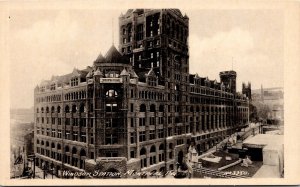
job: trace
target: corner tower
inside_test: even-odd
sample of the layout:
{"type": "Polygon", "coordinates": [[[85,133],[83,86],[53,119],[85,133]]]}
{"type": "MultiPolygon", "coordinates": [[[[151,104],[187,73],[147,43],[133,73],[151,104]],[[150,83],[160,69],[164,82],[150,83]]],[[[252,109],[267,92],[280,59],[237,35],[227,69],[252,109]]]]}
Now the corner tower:
{"type": "Polygon", "coordinates": [[[232,71],[226,71],[220,72],[220,76],[221,84],[222,82],[225,86],[227,88],[231,91],[230,92],[235,94],[236,92],[236,81],[237,73],[235,71],[231,70],[232,71]]]}

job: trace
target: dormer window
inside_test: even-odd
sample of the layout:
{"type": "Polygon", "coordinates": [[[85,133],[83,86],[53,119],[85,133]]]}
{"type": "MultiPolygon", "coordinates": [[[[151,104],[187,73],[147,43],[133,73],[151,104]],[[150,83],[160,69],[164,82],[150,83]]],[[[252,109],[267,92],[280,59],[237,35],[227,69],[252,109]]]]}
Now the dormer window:
{"type": "Polygon", "coordinates": [[[78,86],[78,78],[74,78],[72,79],[71,80],[71,86],[78,86]]]}
{"type": "Polygon", "coordinates": [[[40,89],[41,92],[44,92],[45,91],[45,87],[43,85],[40,89]]]}
{"type": "Polygon", "coordinates": [[[148,80],[148,84],[151,86],[156,86],[156,78],[152,77],[149,77],[148,80]]]}
{"type": "Polygon", "coordinates": [[[51,90],[55,90],[56,86],[55,84],[51,84],[50,89],[51,90]]]}

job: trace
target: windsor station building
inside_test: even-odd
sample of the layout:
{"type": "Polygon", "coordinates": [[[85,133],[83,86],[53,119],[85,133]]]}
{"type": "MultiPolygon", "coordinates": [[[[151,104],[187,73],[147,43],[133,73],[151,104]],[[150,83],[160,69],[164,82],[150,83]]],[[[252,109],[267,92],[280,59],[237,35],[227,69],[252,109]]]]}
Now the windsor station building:
{"type": "Polygon", "coordinates": [[[176,163],[181,164],[190,144],[195,145],[197,152],[201,154],[218,143],[226,137],[247,125],[249,104],[247,93],[243,95],[236,92],[236,72],[232,70],[220,72],[220,82],[193,74],[189,74],[189,51],[188,46],[189,18],[176,9],[131,9],[119,17],[119,51],[114,45],[109,49],[105,56],[99,55],[92,65],[82,70],[75,69],[69,74],[61,76],[53,76],[50,80],[41,82],[34,90],[35,125],[34,142],[34,148],[37,166],[52,169],[55,175],[61,176],[62,171],[110,171],[125,172],[129,170],[142,171],[163,171],[176,170],[176,163]]]}

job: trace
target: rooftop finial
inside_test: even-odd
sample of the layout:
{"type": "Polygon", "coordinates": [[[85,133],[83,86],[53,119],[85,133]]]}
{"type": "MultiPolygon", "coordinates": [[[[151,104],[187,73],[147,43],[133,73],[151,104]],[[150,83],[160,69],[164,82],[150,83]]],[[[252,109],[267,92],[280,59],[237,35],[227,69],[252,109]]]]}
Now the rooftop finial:
{"type": "Polygon", "coordinates": [[[114,32],[113,21],[113,17],[112,19],[112,45],[114,45],[114,32]]]}

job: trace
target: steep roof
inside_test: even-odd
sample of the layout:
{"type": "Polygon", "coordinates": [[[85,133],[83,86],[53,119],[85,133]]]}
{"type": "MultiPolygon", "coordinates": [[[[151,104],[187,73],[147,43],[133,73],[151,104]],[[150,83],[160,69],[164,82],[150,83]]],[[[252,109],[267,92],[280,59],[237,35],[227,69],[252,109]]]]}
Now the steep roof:
{"type": "Polygon", "coordinates": [[[107,63],[122,63],[127,64],[129,63],[126,58],[121,55],[114,45],[113,44],[106,54],[105,57],[107,63]]]}
{"type": "Polygon", "coordinates": [[[106,61],[102,54],[100,53],[97,58],[94,62],[94,65],[98,63],[104,63],[106,61]]]}

